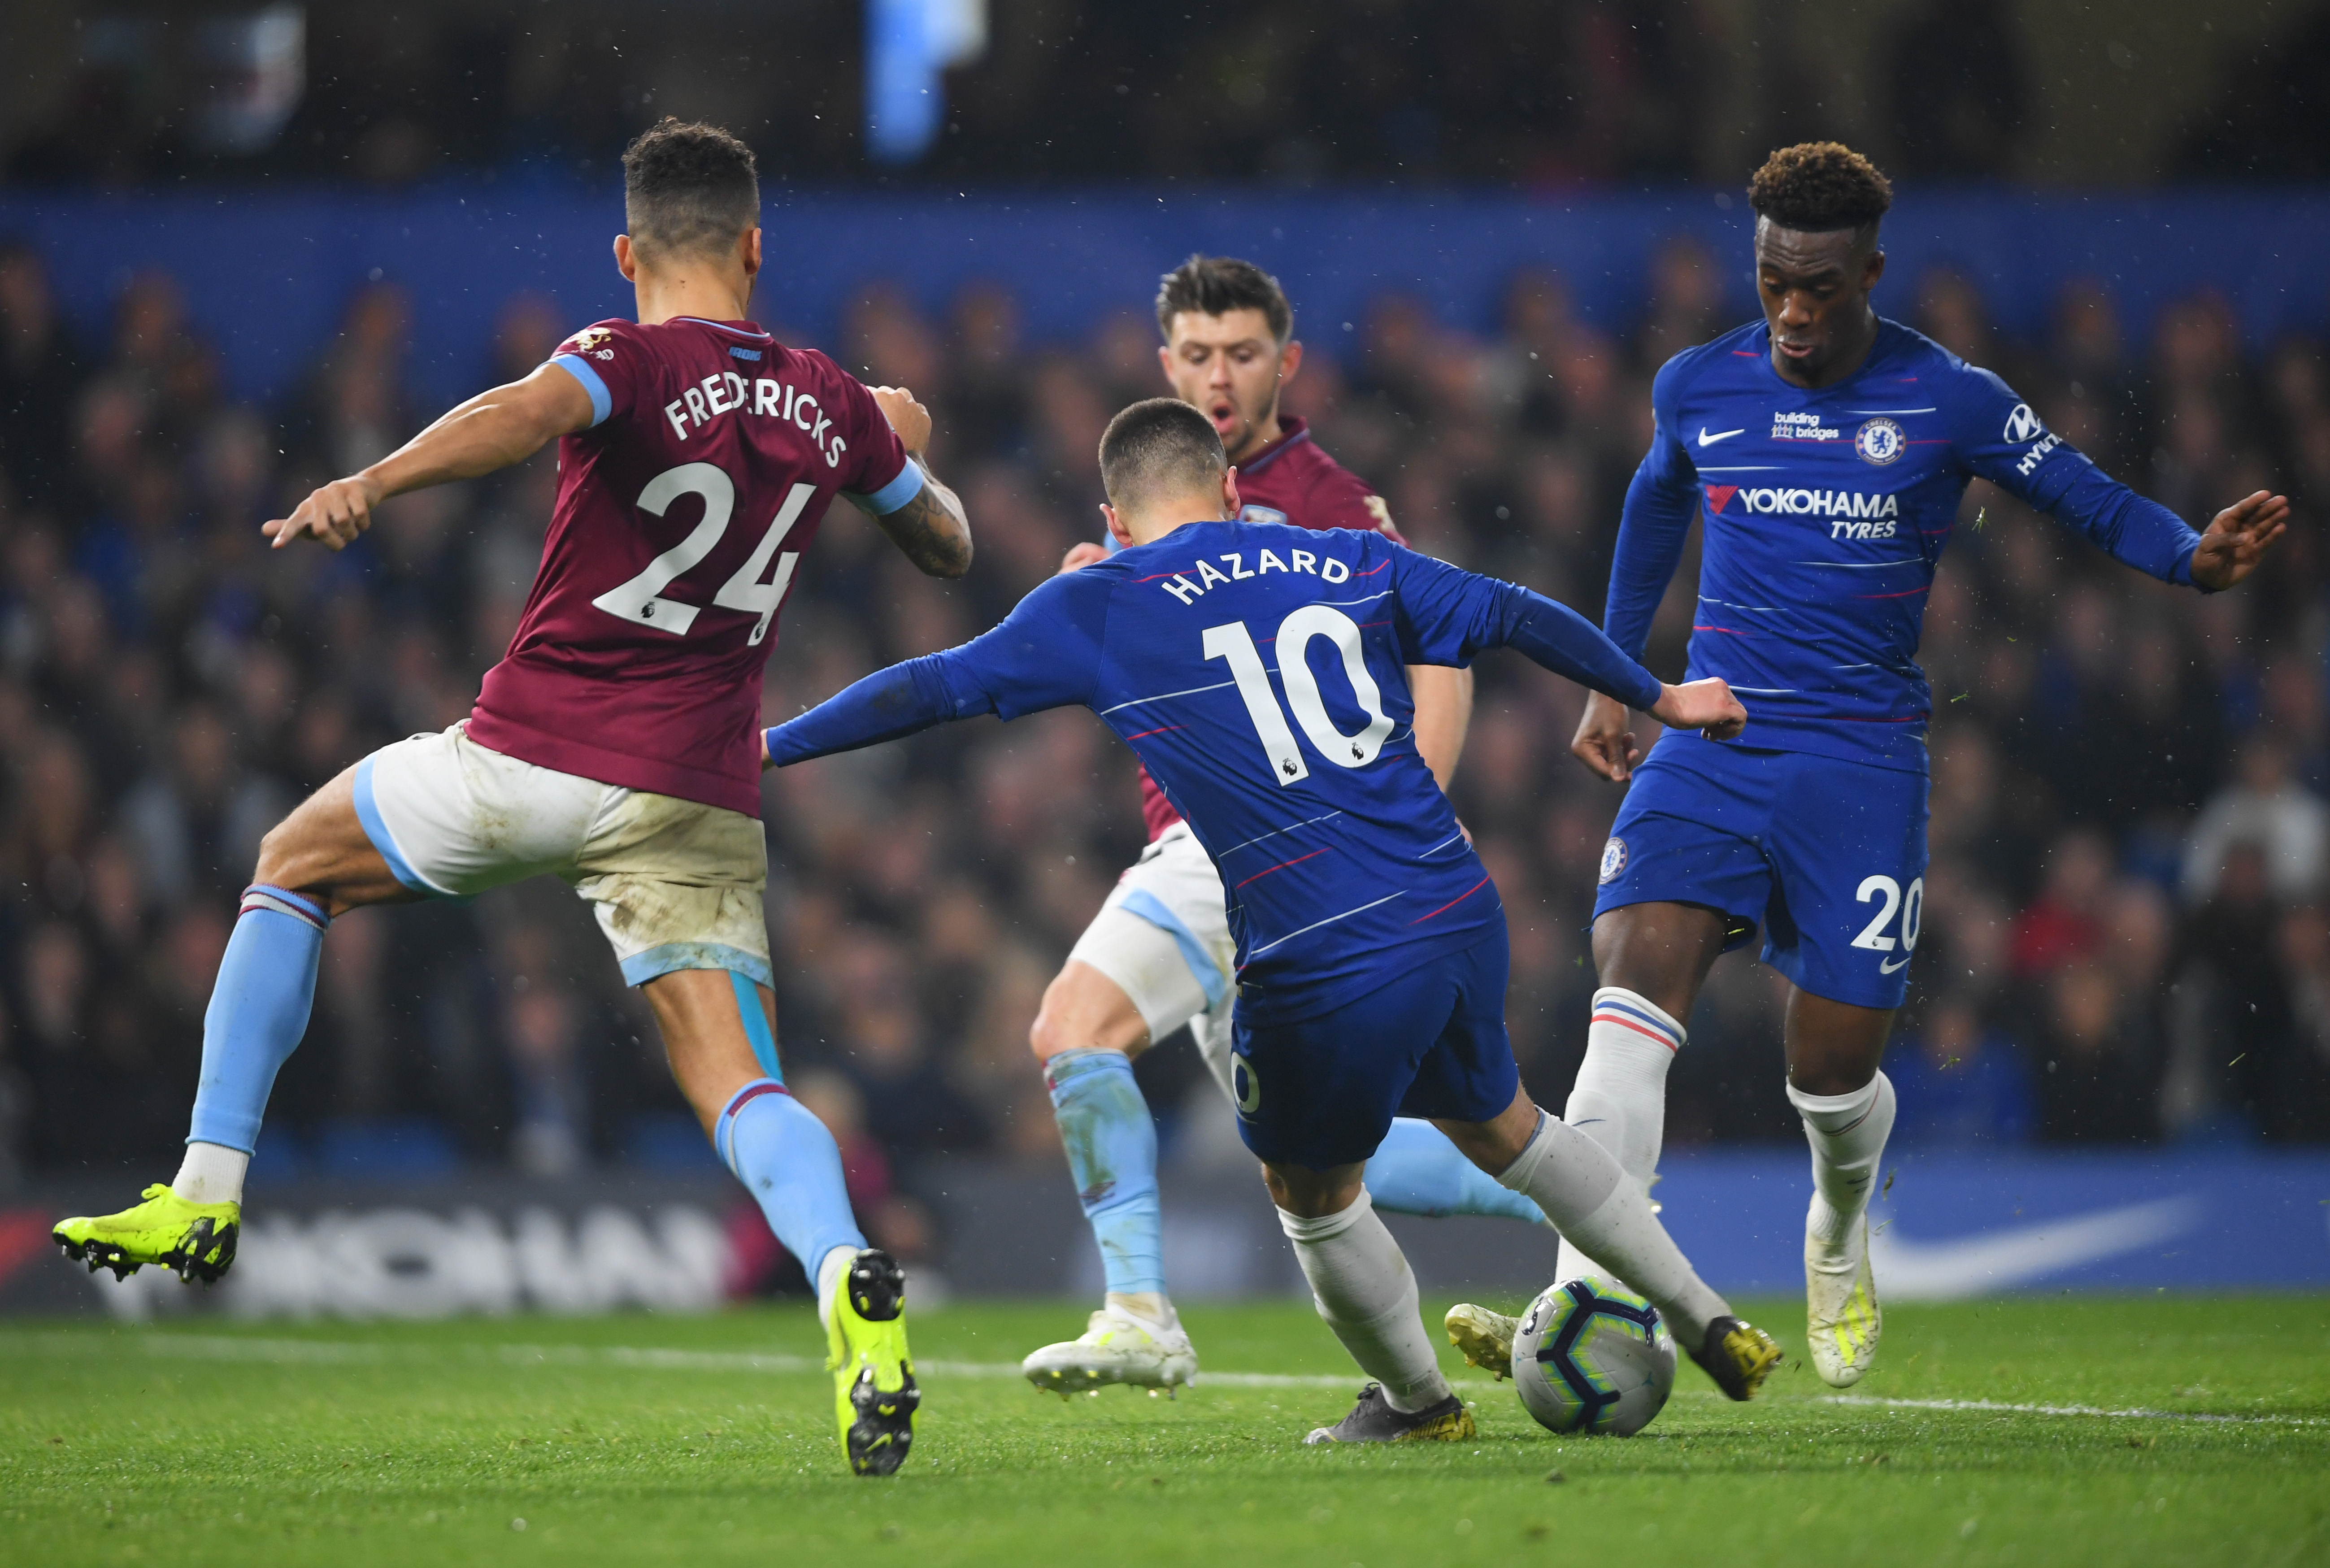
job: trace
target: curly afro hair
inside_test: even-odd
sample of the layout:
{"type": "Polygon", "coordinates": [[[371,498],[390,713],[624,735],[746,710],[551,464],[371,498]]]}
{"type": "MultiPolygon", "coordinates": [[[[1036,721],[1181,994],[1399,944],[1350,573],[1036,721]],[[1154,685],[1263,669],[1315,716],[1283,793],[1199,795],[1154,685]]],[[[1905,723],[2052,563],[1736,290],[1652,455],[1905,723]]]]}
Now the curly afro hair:
{"type": "Polygon", "coordinates": [[[1886,178],[1866,157],[1837,142],[1811,142],[1775,150],[1752,178],[1748,191],[1752,210],[1776,225],[1808,232],[1874,229],[1891,204],[1891,189],[1886,178]]]}

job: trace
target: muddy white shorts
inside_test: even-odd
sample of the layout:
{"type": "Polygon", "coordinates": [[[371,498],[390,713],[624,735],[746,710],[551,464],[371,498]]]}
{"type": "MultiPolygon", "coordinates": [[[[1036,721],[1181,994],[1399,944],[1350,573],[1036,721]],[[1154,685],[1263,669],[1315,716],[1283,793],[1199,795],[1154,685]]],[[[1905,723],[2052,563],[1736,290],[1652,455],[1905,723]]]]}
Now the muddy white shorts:
{"type": "Polygon", "coordinates": [[[1185,823],[1177,823],[1151,845],[1120,881],[1069,955],[1100,971],[1123,990],[1143,1019],[1152,1043],[1187,1024],[1210,1071],[1235,1100],[1229,1079],[1235,949],[1227,924],[1223,885],[1213,864],[1185,823]]]}
{"type": "Polygon", "coordinates": [[[357,764],[355,805],[363,829],[402,883],[419,893],[459,898],[538,874],[559,875],[590,902],[630,986],[682,969],[723,969],[772,985],[763,903],[767,865],[764,829],[757,818],[720,808],[599,782],[524,761],[475,743],[459,723],[440,733],[416,735],[373,752],[357,764]]]}

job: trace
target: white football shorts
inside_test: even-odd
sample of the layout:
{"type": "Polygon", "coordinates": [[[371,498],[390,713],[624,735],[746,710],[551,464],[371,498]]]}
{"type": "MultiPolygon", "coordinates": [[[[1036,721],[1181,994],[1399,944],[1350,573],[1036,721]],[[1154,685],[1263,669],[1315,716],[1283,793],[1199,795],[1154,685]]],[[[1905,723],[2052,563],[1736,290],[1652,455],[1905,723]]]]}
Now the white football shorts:
{"type": "Polygon", "coordinates": [[[1231,1015],[1235,1001],[1235,948],[1227,926],[1224,890],[1217,872],[1186,823],[1176,823],[1149,846],[1118,883],[1069,955],[1107,976],[1126,993],[1147,1025],[1152,1044],[1186,1024],[1216,1081],[1236,1100],[1230,1080],[1231,1015]]]}
{"type": "Polygon", "coordinates": [[[722,969],[772,986],[763,901],[767,867],[765,833],[758,818],[715,807],[583,779],[521,760],[471,741],[460,723],[441,732],[415,735],[367,755],[356,767],[354,802],[362,827],[401,883],[419,893],[461,899],[541,874],[560,876],[591,904],[630,986],[682,969],[722,969]]]}

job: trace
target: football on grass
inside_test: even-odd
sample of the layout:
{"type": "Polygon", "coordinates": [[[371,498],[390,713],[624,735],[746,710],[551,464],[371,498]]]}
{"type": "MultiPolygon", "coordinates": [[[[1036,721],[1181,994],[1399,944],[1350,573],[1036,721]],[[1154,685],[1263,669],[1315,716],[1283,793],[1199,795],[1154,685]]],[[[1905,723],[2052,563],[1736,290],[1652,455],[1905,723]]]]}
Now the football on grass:
{"type": "Polygon", "coordinates": [[[1558,1282],[1538,1296],[1525,1313],[1512,1348],[1512,1373],[1522,1403],[1540,1424],[1556,1432],[1624,1436],[1638,1432],[1660,1412],[1672,1390],[1676,1367],[1676,1346],[1659,1313],[1648,1301],[1613,1284],[1588,1278],[1558,1282]]]}

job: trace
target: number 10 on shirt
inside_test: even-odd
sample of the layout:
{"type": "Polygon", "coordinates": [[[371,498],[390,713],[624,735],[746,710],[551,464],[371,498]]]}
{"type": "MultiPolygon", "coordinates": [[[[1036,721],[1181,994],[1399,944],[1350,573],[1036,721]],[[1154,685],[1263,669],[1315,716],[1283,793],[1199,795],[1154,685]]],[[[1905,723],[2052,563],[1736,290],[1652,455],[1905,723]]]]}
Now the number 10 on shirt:
{"type": "MultiPolygon", "coordinates": [[[[1395,725],[1383,709],[1380,689],[1364,663],[1360,628],[1350,618],[1330,606],[1314,604],[1299,607],[1282,621],[1275,638],[1281,676],[1293,716],[1321,756],[1341,767],[1356,769],[1374,760],[1395,725]],[[1354,734],[1340,732],[1326,710],[1317,680],[1305,656],[1312,638],[1326,637],[1338,649],[1354,699],[1369,722],[1354,734]]],[[[1242,621],[1206,628],[1202,634],[1205,658],[1226,660],[1276,779],[1283,787],[1308,777],[1309,770],[1276,697],[1256,646],[1242,621]]]]}

